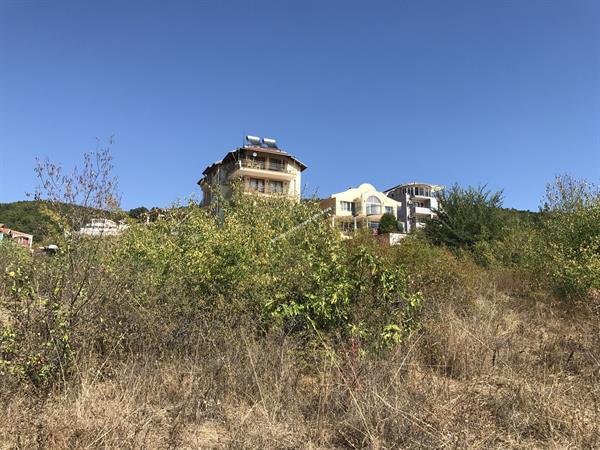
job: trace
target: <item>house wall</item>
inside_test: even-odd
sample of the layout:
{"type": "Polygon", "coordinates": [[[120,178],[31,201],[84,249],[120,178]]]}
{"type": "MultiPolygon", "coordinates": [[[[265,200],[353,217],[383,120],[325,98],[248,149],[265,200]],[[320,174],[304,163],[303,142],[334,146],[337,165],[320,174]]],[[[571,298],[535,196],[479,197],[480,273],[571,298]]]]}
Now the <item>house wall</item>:
{"type": "Polygon", "coordinates": [[[321,202],[321,205],[330,205],[329,200],[333,198],[335,205],[335,215],[341,217],[353,217],[352,211],[346,211],[342,210],[342,202],[349,202],[354,204],[355,209],[354,214],[361,216],[367,216],[367,201],[369,197],[373,196],[380,200],[381,206],[381,214],[386,212],[385,207],[391,208],[391,212],[396,218],[400,203],[393,199],[378,191],[371,184],[365,183],[356,188],[351,188],[346,191],[334,194],[328,199],[326,203],[321,202]]]}

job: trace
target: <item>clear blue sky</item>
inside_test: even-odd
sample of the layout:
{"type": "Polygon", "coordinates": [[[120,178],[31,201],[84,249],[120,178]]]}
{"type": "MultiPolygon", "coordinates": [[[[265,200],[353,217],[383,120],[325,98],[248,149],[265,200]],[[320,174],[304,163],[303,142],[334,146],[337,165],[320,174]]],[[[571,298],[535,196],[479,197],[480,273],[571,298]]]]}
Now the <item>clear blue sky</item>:
{"type": "Polygon", "coordinates": [[[195,184],[205,166],[240,144],[245,133],[274,137],[287,150],[309,165],[303,179],[309,193],[325,196],[368,181],[380,189],[415,180],[448,185],[487,183],[491,189],[505,189],[506,206],[527,209],[538,208],[546,182],[562,171],[596,182],[600,181],[600,0],[427,1],[178,1],[100,1],[0,0],[0,202],[19,200],[36,185],[33,172],[35,155],[70,165],[95,146],[95,139],[115,135],[114,156],[125,208],[166,205],[199,190],[195,184]]]}

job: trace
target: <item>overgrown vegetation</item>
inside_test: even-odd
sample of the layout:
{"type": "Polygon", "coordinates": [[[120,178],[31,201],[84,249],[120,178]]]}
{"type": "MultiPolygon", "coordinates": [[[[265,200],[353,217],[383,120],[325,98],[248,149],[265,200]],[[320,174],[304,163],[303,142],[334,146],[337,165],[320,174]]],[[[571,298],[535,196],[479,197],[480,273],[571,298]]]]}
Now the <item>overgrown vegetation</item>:
{"type": "MultiPolygon", "coordinates": [[[[433,224],[403,240],[399,247],[386,247],[366,232],[344,242],[314,201],[295,203],[279,198],[260,198],[238,194],[219,216],[193,203],[170,209],[149,223],[133,223],[121,237],[99,239],[61,232],[58,255],[31,254],[9,242],[0,243],[0,399],[0,442],[10,448],[150,447],[267,448],[598,447],[600,431],[600,300],[598,292],[599,216],[597,191],[586,188],[584,201],[558,200],[565,178],[560,178],[549,188],[548,203],[539,217],[502,213],[498,199],[482,190],[456,188],[446,194],[455,198],[439,217],[462,232],[445,234],[433,224]],[[431,236],[450,236],[448,242],[431,236]]],[[[79,192],[103,193],[98,199],[115,199],[114,189],[85,182],[79,192]]],[[[47,207],[76,201],[56,194],[47,207]]],[[[77,222],[67,216],[59,221],[68,232],[77,222]]],[[[105,178],[110,180],[110,164],[105,164],[105,178]]],[[[76,177],[58,181],[78,184],[76,177]]],[[[116,208],[117,204],[87,205],[116,208]]]]}
{"type": "Polygon", "coordinates": [[[432,243],[455,249],[471,249],[479,243],[493,241],[500,238],[505,226],[502,205],[503,200],[501,192],[492,193],[483,186],[477,188],[469,187],[465,189],[457,185],[455,185],[438,193],[439,203],[444,206],[437,211],[437,216],[434,220],[430,220],[424,231],[426,236],[432,243]]]}
{"type": "Polygon", "coordinates": [[[38,200],[31,200],[8,203],[0,203],[0,222],[9,228],[34,235],[34,243],[42,245],[56,242],[58,237],[61,233],[60,217],[78,216],[88,218],[108,218],[116,221],[129,218],[138,221],[145,221],[148,215],[152,221],[157,214],[152,214],[158,209],[154,208],[149,210],[143,206],[126,211],[108,211],[99,209],[82,207],[78,205],[56,202],[50,210],[46,201],[38,200]],[[59,210],[58,219],[52,210],[59,210]]]}
{"type": "Polygon", "coordinates": [[[600,192],[597,187],[584,181],[578,181],[567,175],[559,175],[547,187],[547,192],[540,213],[536,215],[518,213],[503,209],[501,192],[493,193],[482,188],[462,188],[455,186],[440,196],[441,207],[439,217],[430,221],[423,234],[431,243],[448,248],[460,255],[467,256],[483,266],[516,271],[529,277],[532,289],[544,288],[551,290],[563,300],[574,301],[585,299],[591,290],[600,288],[600,192]]]}

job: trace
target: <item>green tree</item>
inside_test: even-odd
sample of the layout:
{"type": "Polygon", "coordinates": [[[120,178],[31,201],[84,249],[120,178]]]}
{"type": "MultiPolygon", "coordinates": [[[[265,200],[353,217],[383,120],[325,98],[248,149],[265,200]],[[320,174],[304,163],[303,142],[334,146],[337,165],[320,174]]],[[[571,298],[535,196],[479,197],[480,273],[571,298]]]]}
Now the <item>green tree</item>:
{"type": "Polygon", "coordinates": [[[127,212],[128,216],[134,219],[138,220],[146,217],[146,216],[149,212],[149,211],[146,207],[142,206],[142,207],[133,208],[127,212]]]}
{"type": "Polygon", "coordinates": [[[378,234],[392,233],[401,232],[398,222],[393,214],[385,213],[381,217],[378,229],[378,234]]]}
{"type": "Polygon", "coordinates": [[[504,225],[504,216],[502,208],[503,197],[501,191],[493,193],[484,186],[463,188],[456,184],[437,195],[441,207],[437,213],[437,217],[428,221],[424,231],[425,235],[432,243],[456,249],[471,249],[480,242],[491,242],[501,237],[504,225]]]}

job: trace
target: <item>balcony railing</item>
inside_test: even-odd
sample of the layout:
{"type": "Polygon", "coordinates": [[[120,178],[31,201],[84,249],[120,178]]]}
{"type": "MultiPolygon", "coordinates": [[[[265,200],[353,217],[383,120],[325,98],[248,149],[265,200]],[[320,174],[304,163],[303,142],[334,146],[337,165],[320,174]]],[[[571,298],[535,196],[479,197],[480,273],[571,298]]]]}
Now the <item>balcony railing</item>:
{"type": "Polygon", "coordinates": [[[273,171],[277,172],[286,173],[293,173],[288,169],[287,169],[285,164],[281,164],[270,162],[266,163],[265,161],[243,160],[239,160],[239,166],[242,168],[248,168],[252,169],[273,171]]]}
{"type": "Polygon", "coordinates": [[[421,206],[411,205],[410,208],[412,214],[426,214],[428,215],[432,213],[432,211],[430,208],[425,206],[426,207],[421,206]]]}

